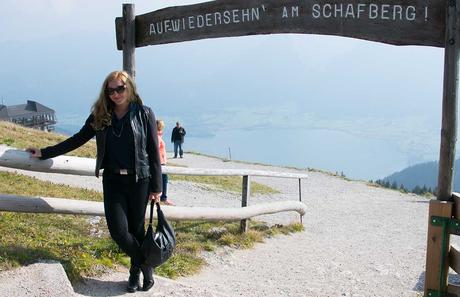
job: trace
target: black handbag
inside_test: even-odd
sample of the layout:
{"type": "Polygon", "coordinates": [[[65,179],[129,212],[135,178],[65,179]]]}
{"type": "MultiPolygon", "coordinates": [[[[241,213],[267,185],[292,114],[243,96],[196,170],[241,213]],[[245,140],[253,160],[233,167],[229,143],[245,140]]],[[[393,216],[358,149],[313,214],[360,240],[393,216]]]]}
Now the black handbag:
{"type": "Polygon", "coordinates": [[[152,220],[153,214],[154,202],[152,201],[150,205],[150,217],[148,229],[141,247],[141,251],[145,258],[144,264],[154,268],[159,266],[168,260],[171,256],[176,245],[176,237],[173,228],[167,221],[160,207],[160,203],[157,203],[157,224],[155,232],[153,232],[152,220]]]}

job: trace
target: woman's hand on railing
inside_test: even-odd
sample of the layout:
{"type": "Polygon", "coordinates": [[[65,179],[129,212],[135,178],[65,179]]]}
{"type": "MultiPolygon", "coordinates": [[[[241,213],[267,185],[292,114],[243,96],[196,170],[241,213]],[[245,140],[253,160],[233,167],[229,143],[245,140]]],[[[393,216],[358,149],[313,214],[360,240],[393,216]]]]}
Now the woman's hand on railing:
{"type": "Polygon", "coordinates": [[[41,150],[37,148],[27,148],[26,151],[30,153],[31,153],[31,157],[39,158],[42,157],[41,150]]]}

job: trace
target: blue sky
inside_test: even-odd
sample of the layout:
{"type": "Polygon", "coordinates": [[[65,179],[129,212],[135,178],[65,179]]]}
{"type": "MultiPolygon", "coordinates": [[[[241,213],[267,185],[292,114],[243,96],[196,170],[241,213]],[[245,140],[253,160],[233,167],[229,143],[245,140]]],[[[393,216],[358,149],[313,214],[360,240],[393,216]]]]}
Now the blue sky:
{"type": "MultiPolygon", "coordinates": [[[[170,127],[179,119],[189,128],[189,136],[208,137],[228,131],[280,131],[273,136],[280,142],[284,133],[296,133],[295,131],[333,131],[346,134],[361,140],[384,141],[404,156],[402,160],[386,171],[398,170],[418,162],[434,160],[438,155],[442,96],[443,50],[438,48],[410,46],[400,47],[354,39],[318,35],[276,34],[270,35],[212,39],[139,48],[136,52],[137,83],[142,97],[170,127]]],[[[0,76],[1,82],[0,97],[8,105],[23,103],[26,99],[34,99],[57,110],[61,123],[79,126],[98,93],[101,82],[108,72],[122,67],[122,54],[116,50],[114,18],[121,15],[122,1],[72,1],[68,0],[26,1],[1,0],[0,9],[5,12],[0,21],[0,76]]],[[[169,6],[191,4],[197,1],[134,1],[137,15],[169,6]]],[[[347,159],[342,148],[329,152],[338,156],[338,160],[347,159]]]]}

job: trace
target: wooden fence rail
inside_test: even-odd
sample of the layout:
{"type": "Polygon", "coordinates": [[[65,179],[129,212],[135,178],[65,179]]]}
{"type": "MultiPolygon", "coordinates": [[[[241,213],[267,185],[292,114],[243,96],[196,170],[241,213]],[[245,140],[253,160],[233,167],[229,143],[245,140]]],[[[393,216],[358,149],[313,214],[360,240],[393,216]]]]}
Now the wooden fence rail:
{"type": "MultiPolygon", "coordinates": [[[[33,171],[56,173],[90,176],[94,176],[95,159],[69,156],[60,156],[46,160],[39,160],[35,158],[31,158],[29,153],[22,150],[20,150],[4,145],[0,145],[0,166],[33,171]]],[[[188,175],[213,176],[262,176],[269,177],[292,178],[304,179],[308,178],[308,174],[290,173],[260,170],[240,169],[222,169],[200,168],[192,168],[169,166],[163,166],[162,169],[165,174],[188,175]]]]}
{"type": "MultiPolygon", "coordinates": [[[[242,208],[229,208],[195,207],[162,206],[162,210],[169,219],[176,220],[190,220],[231,221],[235,221],[247,219],[255,216],[280,212],[285,211],[295,211],[302,215],[306,214],[306,205],[297,201],[279,201],[249,206],[242,208]]],[[[14,195],[0,194],[0,211],[22,212],[33,213],[47,213],[88,215],[104,216],[104,207],[102,202],[45,197],[30,197],[14,195]]],[[[155,217],[157,212],[154,212],[155,217]]]]}
{"type": "MultiPolygon", "coordinates": [[[[218,220],[241,220],[241,231],[247,231],[247,219],[254,216],[285,211],[295,211],[299,213],[301,220],[306,211],[306,207],[301,201],[301,181],[309,176],[305,174],[243,169],[225,169],[191,168],[163,166],[163,172],[168,174],[183,175],[218,176],[242,176],[242,208],[181,207],[171,207],[165,206],[165,213],[169,218],[178,220],[195,219],[218,220]],[[250,176],[276,177],[283,178],[295,178],[299,180],[299,201],[284,201],[248,206],[248,202],[250,194],[250,176]]],[[[0,145],[0,166],[33,171],[90,176],[94,176],[95,159],[67,156],[61,156],[46,160],[31,158],[28,152],[3,145],[0,145]]],[[[103,209],[102,204],[96,202],[45,197],[32,197],[16,196],[0,194],[0,211],[33,212],[64,213],[95,215],[103,215],[103,209]]]]}

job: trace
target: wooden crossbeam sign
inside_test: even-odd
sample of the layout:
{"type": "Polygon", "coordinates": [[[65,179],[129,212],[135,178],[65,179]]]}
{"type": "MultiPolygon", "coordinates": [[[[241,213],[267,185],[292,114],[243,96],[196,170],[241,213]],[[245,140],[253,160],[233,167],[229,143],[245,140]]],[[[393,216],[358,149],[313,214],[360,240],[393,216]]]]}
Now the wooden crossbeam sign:
{"type": "MultiPolygon", "coordinates": [[[[223,1],[213,1],[190,5],[166,8],[140,15],[135,17],[135,47],[211,38],[278,33],[296,33],[332,35],[356,38],[398,45],[419,45],[444,47],[445,39],[445,18],[446,2],[437,0],[423,0],[351,1],[329,0],[325,1],[303,0],[227,0],[223,1]]],[[[123,50],[123,21],[120,16],[116,21],[117,48],[123,50]]]]}

